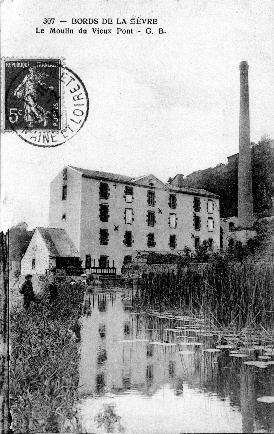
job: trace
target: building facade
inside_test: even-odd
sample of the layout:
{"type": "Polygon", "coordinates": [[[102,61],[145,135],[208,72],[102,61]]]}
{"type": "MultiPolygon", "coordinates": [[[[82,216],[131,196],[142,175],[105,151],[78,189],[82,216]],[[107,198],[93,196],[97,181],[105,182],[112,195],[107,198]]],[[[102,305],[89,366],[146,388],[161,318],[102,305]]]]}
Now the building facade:
{"type": "Polygon", "coordinates": [[[124,263],[130,262],[133,252],[140,251],[175,252],[182,251],[186,246],[194,251],[204,240],[209,241],[212,250],[218,250],[220,246],[220,229],[219,200],[217,196],[204,190],[177,187],[176,176],[171,184],[165,184],[153,175],[136,178],[83,169],[67,166],[52,180],[50,190],[50,226],[65,229],[78,251],[85,267],[90,269],[90,265],[105,267],[114,265],[119,271],[124,263]]]}
{"type": "Polygon", "coordinates": [[[47,228],[37,227],[34,232],[31,240],[21,262],[21,274],[25,275],[29,274],[34,275],[44,275],[48,270],[52,270],[56,268],[62,268],[69,265],[72,266],[79,260],[79,254],[72,241],[65,230],[60,228],[47,228]]]}

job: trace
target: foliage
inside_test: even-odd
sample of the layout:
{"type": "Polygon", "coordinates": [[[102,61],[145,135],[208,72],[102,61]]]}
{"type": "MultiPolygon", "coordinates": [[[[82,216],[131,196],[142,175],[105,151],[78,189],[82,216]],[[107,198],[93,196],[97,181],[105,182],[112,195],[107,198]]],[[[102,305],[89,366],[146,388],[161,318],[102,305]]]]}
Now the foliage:
{"type": "Polygon", "coordinates": [[[61,432],[61,421],[73,420],[77,426],[76,414],[73,408],[77,393],[78,381],[78,367],[79,357],[77,341],[72,330],[77,328],[78,320],[80,316],[83,297],[83,290],[81,286],[73,286],[59,282],[58,287],[58,295],[54,303],[50,303],[46,292],[27,310],[15,308],[11,311],[10,322],[11,357],[10,364],[10,405],[12,417],[12,428],[15,433],[28,432],[61,432]]]}
{"type": "MultiPolygon", "coordinates": [[[[235,157],[230,159],[228,165],[221,165],[196,172],[187,176],[184,181],[186,186],[196,188],[203,188],[220,196],[220,211],[221,217],[237,216],[238,200],[238,157],[236,154],[235,157]]],[[[272,205],[271,197],[273,193],[274,154],[270,146],[270,139],[264,136],[257,144],[253,144],[251,157],[252,159],[252,179],[253,191],[254,211],[258,216],[264,214],[268,215],[272,205]]]]}
{"type": "Polygon", "coordinates": [[[262,214],[267,210],[271,209],[272,203],[271,197],[273,196],[273,191],[272,184],[273,186],[274,168],[274,154],[270,146],[270,139],[265,136],[259,141],[258,145],[252,147],[252,175],[254,210],[258,214],[262,214]]]}
{"type": "Polygon", "coordinates": [[[185,308],[207,316],[212,315],[220,325],[228,325],[233,322],[239,329],[248,325],[259,323],[267,328],[272,325],[270,312],[274,310],[273,286],[274,282],[273,276],[274,266],[260,264],[229,262],[223,257],[219,256],[218,260],[207,264],[193,264],[189,267],[179,269],[178,273],[144,274],[138,281],[138,289],[135,299],[135,305],[144,308],[148,305],[161,310],[168,307],[185,308]]]}
{"type": "MultiPolygon", "coordinates": [[[[229,247],[223,256],[228,260],[233,261],[238,261],[251,260],[255,261],[261,256],[262,258],[267,255],[268,244],[270,243],[272,238],[274,234],[274,220],[268,221],[267,219],[263,219],[258,221],[254,224],[254,228],[256,231],[256,236],[248,240],[246,245],[243,246],[241,242],[237,241],[234,245],[229,246],[229,247]]],[[[215,255],[214,258],[215,260],[218,255],[215,255]]]]}

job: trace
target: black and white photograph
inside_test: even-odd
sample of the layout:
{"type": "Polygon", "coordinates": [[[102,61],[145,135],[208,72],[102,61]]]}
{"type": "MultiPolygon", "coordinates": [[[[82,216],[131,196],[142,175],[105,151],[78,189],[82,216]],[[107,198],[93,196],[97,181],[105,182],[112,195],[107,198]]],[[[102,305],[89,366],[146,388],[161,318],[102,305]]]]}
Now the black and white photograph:
{"type": "Polygon", "coordinates": [[[274,0],[46,0],[1,0],[1,130],[0,159],[1,193],[0,264],[1,434],[50,433],[101,434],[274,433],[274,0]]]}

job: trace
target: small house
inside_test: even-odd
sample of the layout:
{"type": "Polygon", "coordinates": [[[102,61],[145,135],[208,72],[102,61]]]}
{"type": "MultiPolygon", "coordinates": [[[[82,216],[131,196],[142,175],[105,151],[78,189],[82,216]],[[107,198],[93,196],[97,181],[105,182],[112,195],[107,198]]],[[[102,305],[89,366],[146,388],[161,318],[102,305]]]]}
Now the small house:
{"type": "Polygon", "coordinates": [[[65,230],[60,228],[47,228],[38,227],[35,230],[31,240],[21,262],[21,275],[32,274],[37,274],[41,275],[46,273],[47,270],[64,269],[78,265],[79,265],[79,253],[65,230]]]}

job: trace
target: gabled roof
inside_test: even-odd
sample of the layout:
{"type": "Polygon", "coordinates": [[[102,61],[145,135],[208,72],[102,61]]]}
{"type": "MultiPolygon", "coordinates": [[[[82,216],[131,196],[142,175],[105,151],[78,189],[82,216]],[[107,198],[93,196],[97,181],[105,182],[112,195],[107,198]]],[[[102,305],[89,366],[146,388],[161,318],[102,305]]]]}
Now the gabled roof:
{"type": "Polygon", "coordinates": [[[166,188],[166,185],[154,175],[152,174],[148,174],[150,175],[146,175],[136,178],[135,178],[131,181],[135,184],[145,186],[152,186],[162,188],[166,188]]]}
{"type": "Polygon", "coordinates": [[[106,172],[84,169],[72,166],[67,166],[81,173],[83,177],[107,181],[115,182],[119,182],[127,184],[145,186],[149,186],[149,180],[150,178],[154,180],[155,187],[157,187],[177,192],[188,194],[219,198],[219,196],[215,194],[209,192],[203,189],[197,189],[185,187],[180,188],[169,184],[164,183],[160,180],[154,175],[146,175],[138,177],[131,177],[123,175],[106,172]]]}
{"type": "Polygon", "coordinates": [[[65,230],[60,228],[47,228],[39,227],[35,229],[41,234],[41,235],[46,245],[50,255],[54,257],[79,257],[79,253],[75,247],[72,241],[65,230]]]}

